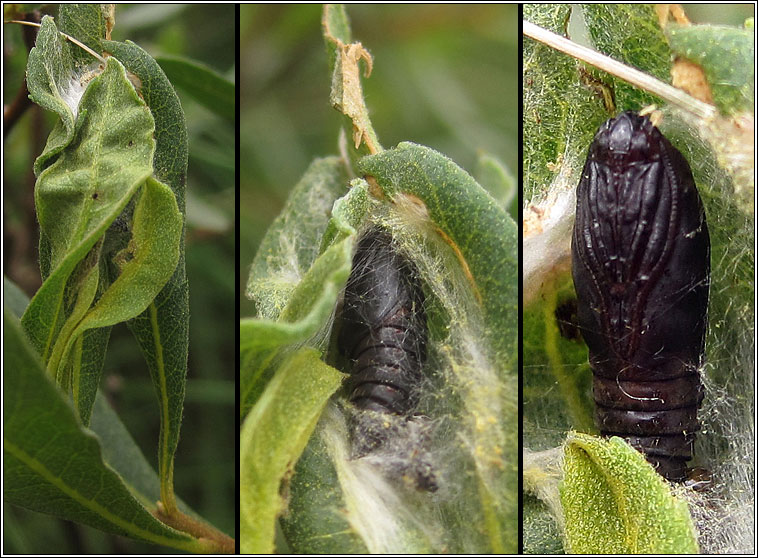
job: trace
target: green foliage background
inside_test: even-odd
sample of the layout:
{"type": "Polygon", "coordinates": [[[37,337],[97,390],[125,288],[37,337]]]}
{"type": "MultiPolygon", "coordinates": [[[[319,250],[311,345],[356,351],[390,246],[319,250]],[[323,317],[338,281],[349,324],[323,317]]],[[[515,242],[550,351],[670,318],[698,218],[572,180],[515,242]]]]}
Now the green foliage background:
{"type": "MultiPolygon", "coordinates": [[[[235,262],[234,218],[235,158],[235,122],[198,105],[181,87],[177,89],[187,120],[190,150],[188,178],[187,272],[189,277],[191,314],[189,367],[182,433],[176,457],[175,481],[177,494],[199,513],[227,533],[234,534],[236,510],[235,315],[235,296],[233,273],[235,262]]],[[[201,62],[233,82],[235,77],[235,6],[217,5],[117,5],[113,40],[132,40],[156,57],[163,55],[179,56],[201,62]]],[[[33,104],[5,137],[4,204],[4,272],[30,296],[40,285],[37,257],[38,227],[34,212],[32,163],[41,150],[56,118],[33,104]]],[[[124,325],[114,328],[104,371],[103,390],[148,459],[157,470],[158,409],[147,368],[130,331],[124,325]]],[[[12,553],[139,553],[172,552],[9,506],[4,506],[4,551],[12,553]]],[[[19,25],[6,24],[4,30],[4,105],[11,103],[23,81],[28,52],[19,25]]],[[[45,12],[54,15],[56,6],[47,6],[45,12]]]]}
{"type": "MultiPolygon", "coordinates": [[[[379,140],[387,149],[402,141],[411,141],[434,148],[450,157],[467,171],[474,172],[478,150],[490,152],[506,164],[515,176],[518,168],[518,37],[513,33],[518,17],[517,6],[475,5],[470,6],[448,5],[351,5],[347,7],[354,37],[370,51],[375,61],[372,75],[363,81],[364,93],[379,140]]],[[[252,261],[264,232],[280,211],[288,195],[314,157],[336,154],[338,133],[342,120],[329,105],[330,73],[320,25],[321,5],[242,5],[240,11],[240,151],[240,269],[241,317],[254,315],[254,306],[243,294],[252,261]]]]}

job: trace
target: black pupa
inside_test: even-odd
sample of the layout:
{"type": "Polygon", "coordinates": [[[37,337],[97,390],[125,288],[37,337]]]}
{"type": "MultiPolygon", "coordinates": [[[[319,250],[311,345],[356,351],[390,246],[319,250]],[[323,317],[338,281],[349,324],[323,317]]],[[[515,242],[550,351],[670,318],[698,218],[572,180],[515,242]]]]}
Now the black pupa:
{"type": "Polygon", "coordinates": [[[350,375],[346,387],[349,400],[358,411],[353,417],[351,429],[353,458],[381,453],[384,471],[394,478],[406,478],[421,490],[433,492],[438,488],[437,476],[427,449],[430,434],[428,421],[416,414],[422,377],[422,368],[426,359],[428,334],[427,321],[424,309],[424,294],[418,272],[414,264],[397,250],[389,232],[380,228],[373,228],[363,235],[357,246],[350,275],[345,290],[338,344],[339,350],[350,361],[350,375]]]}
{"type": "Polygon", "coordinates": [[[704,394],[698,373],[703,362],[710,275],[710,244],[705,213],[687,161],[646,117],[628,111],[604,123],[592,142],[577,191],[576,219],[572,239],[572,273],[578,300],[578,323],[589,350],[589,357],[594,376],[595,423],[603,435],[619,435],[641,451],[666,479],[679,482],[687,478],[686,462],[692,458],[695,434],[699,429],[697,413],[704,394]]]}
{"type": "Polygon", "coordinates": [[[364,234],[358,244],[353,261],[352,270],[345,289],[341,328],[338,343],[340,351],[351,361],[350,377],[348,381],[349,400],[359,408],[402,415],[410,415],[416,407],[418,398],[417,388],[421,378],[421,368],[426,358],[427,332],[426,316],[424,310],[424,296],[415,266],[394,248],[391,235],[383,229],[375,228],[364,234]]]}

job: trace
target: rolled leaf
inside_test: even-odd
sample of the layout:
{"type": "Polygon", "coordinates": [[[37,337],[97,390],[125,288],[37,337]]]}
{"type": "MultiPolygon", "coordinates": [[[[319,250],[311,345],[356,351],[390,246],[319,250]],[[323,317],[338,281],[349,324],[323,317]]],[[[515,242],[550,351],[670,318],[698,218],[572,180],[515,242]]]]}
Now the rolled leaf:
{"type": "Polygon", "coordinates": [[[91,81],[81,101],[81,110],[75,136],[58,157],[38,178],[35,193],[38,216],[43,233],[49,240],[51,272],[32,300],[21,321],[33,344],[46,363],[49,359],[55,339],[67,318],[65,310],[72,302],[71,298],[78,293],[66,293],[66,286],[71,274],[126,206],[134,194],[150,175],[153,149],[153,118],[126,78],[123,66],[116,59],[111,59],[102,74],[91,81]]]}
{"type": "MultiPolygon", "coordinates": [[[[173,492],[173,460],[178,442],[183,410],[189,341],[189,293],[185,267],[184,242],[184,227],[182,227],[179,248],[179,259],[172,276],[145,311],[128,323],[146,359],[159,402],[161,425],[158,454],[160,476],[162,480],[162,501],[169,511],[175,507],[173,492]]],[[[156,178],[171,188],[184,224],[186,179],[188,150],[187,133],[183,111],[177,95],[168,79],[153,58],[141,48],[132,42],[103,41],[103,48],[121,61],[137,79],[139,91],[147,104],[155,121],[156,150],[153,162],[153,171],[156,178]]]]}

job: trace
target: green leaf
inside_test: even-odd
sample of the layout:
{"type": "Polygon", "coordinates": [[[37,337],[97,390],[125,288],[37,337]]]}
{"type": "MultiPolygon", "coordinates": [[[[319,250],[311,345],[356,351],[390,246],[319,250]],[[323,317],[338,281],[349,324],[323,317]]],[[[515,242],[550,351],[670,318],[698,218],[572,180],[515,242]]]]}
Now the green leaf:
{"type": "Polygon", "coordinates": [[[98,391],[93,407],[89,428],[97,435],[101,447],[102,457],[105,462],[118,473],[128,487],[133,496],[148,509],[155,509],[155,504],[160,498],[160,482],[156,473],[150,465],[117,414],[100,391],[98,391]]]}
{"type": "Polygon", "coordinates": [[[101,380],[112,327],[108,326],[100,328],[85,330],[74,345],[74,349],[69,356],[72,368],[72,376],[78,378],[78,390],[79,396],[75,403],[80,413],[80,418],[85,425],[89,425],[92,409],[92,396],[96,391],[101,380]]]}
{"type": "Polygon", "coordinates": [[[313,435],[295,467],[294,479],[291,485],[287,513],[281,519],[282,529],[288,542],[293,546],[294,551],[305,554],[370,554],[365,543],[349,522],[345,512],[347,505],[342,492],[337,488],[341,483],[322,433],[313,435]]]}
{"type": "MultiPolygon", "coordinates": [[[[106,4],[60,4],[57,21],[60,31],[77,39],[97,53],[102,53],[102,46],[101,41],[108,35],[108,26],[113,27],[114,6],[106,4]]],[[[77,45],[70,44],[69,48],[74,63],[78,68],[93,63],[93,56],[77,45]]]]}
{"type": "Polygon", "coordinates": [[[316,260],[292,295],[290,304],[285,308],[280,321],[257,319],[242,320],[240,324],[240,405],[243,416],[258,399],[282,358],[319,332],[328,321],[334,309],[337,299],[350,273],[353,237],[349,237],[332,246],[316,260]]]}
{"type": "Polygon", "coordinates": [[[4,316],[4,383],[3,387],[4,409],[4,497],[7,502],[36,511],[87,524],[102,530],[188,551],[202,552],[203,544],[160,523],[131,494],[118,475],[103,462],[99,445],[93,434],[81,426],[65,395],[51,382],[33,349],[26,340],[18,321],[6,310],[4,316]]]}
{"type": "MultiPolygon", "coordinates": [[[[51,369],[65,386],[74,385],[76,406],[87,423],[102,367],[108,332],[91,332],[83,340],[76,337],[91,326],[86,326],[73,333],[94,298],[98,282],[96,261],[100,250],[90,255],[90,261],[78,274],[83,277],[77,287],[67,280],[78,262],[122,210],[140,183],[150,175],[153,150],[153,121],[144,104],[126,78],[123,67],[114,59],[102,74],[91,81],[80,102],[75,137],[54,162],[39,177],[36,190],[38,215],[49,252],[49,265],[55,269],[35,297],[24,317],[24,325],[45,359],[49,357],[51,369]],[[74,310],[66,315],[67,306],[73,306],[74,310]],[[75,351],[67,358],[73,346],[75,351]]],[[[101,308],[129,282],[145,283],[139,289],[142,299],[128,295],[121,305],[134,303],[131,312],[145,306],[165,281],[165,271],[154,272],[175,265],[175,249],[164,254],[148,249],[154,244],[135,237],[130,251],[140,250],[133,262],[124,267],[125,276],[119,279],[116,290],[108,289],[101,308]],[[138,271],[137,265],[149,263],[145,271],[138,271]]],[[[169,225],[166,232],[174,232],[173,240],[162,234],[158,239],[175,243],[179,240],[170,208],[161,212],[169,225]]],[[[89,322],[99,325],[117,323],[110,319],[89,322]]],[[[142,221],[135,221],[135,235],[142,226],[142,221]]],[[[117,322],[124,316],[115,313],[117,322]]]]}
{"type": "Polygon", "coordinates": [[[582,554],[678,554],[699,552],[696,535],[686,502],[674,496],[669,486],[654,470],[641,454],[620,438],[614,437],[607,440],[581,434],[571,434],[565,447],[564,480],[561,489],[561,498],[565,514],[568,552],[582,554]]]}
{"type": "Polygon", "coordinates": [[[281,483],[286,480],[307,442],[328,399],[341,385],[343,375],[320,360],[318,351],[305,347],[284,361],[243,424],[240,445],[240,501],[242,553],[272,553],[273,549],[276,518],[284,510],[284,503],[280,494],[281,483]]]}
{"type": "Polygon", "coordinates": [[[181,212],[185,214],[185,200],[188,142],[184,115],[179,99],[170,82],[155,60],[143,49],[132,42],[103,41],[103,48],[118,59],[130,73],[137,77],[140,85],[139,92],[150,110],[155,122],[155,135],[156,147],[153,165],[155,177],[170,187],[174,193],[181,212]]]}
{"type": "Polygon", "coordinates": [[[25,293],[5,275],[3,277],[3,298],[5,306],[18,318],[22,315],[29,303],[29,299],[25,293]]]}
{"type": "Polygon", "coordinates": [[[153,148],[153,118],[126,78],[123,66],[112,58],[102,74],[91,81],[82,99],[74,137],[54,162],[39,175],[35,190],[38,217],[42,233],[49,242],[51,273],[33,298],[21,321],[33,344],[45,362],[49,360],[55,338],[67,317],[65,308],[74,304],[78,291],[66,294],[66,285],[76,266],[83,260],[152,172],[151,161],[153,148]]]}
{"type": "MultiPolygon", "coordinates": [[[[352,38],[349,20],[344,5],[340,4],[330,4],[324,6],[322,21],[322,25],[325,31],[334,38],[345,44],[352,42],[352,38]]],[[[336,49],[333,43],[327,43],[328,50],[330,55],[330,68],[334,69],[334,57],[336,57],[336,49]]]]}
{"type": "Polygon", "coordinates": [[[511,215],[515,214],[517,186],[517,181],[513,175],[501,160],[490,154],[482,153],[477,160],[477,165],[474,173],[474,177],[478,183],[482,185],[490,194],[495,199],[499,202],[502,207],[508,211],[511,215]]]}
{"type": "MultiPolygon", "coordinates": [[[[670,82],[670,72],[672,59],[671,52],[658,20],[654,4],[582,4],[582,12],[594,46],[597,50],[619,61],[641,70],[665,82],[670,82]]],[[[661,100],[622,81],[606,74],[602,78],[611,84],[615,96],[616,106],[625,109],[640,109],[651,104],[661,104],[661,100]]]]}
{"type": "Polygon", "coordinates": [[[247,319],[240,322],[240,360],[241,412],[243,416],[257,399],[282,358],[311,338],[316,346],[324,345],[323,337],[316,339],[329,320],[339,295],[350,272],[352,253],[357,227],[368,211],[367,184],[361,180],[355,180],[347,194],[333,203],[332,218],[327,221],[328,214],[323,207],[345,189],[342,180],[343,166],[337,157],[314,162],[291,194],[286,206],[267,233],[252,266],[248,291],[265,309],[258,313],[264,316],[270,314],[277,319],[247,319]],[[311,245],[298,245],[300,239],[310,239],[311,245]],[[266,309],[268,300],[273,303],[271,310],[266,309]],[[324,206],[312,200],[324,200],[324,206]],[[323,253],[318,257],[320,243],[323,253]]]}
{"type": "MultiPolygon", "coordinates": [[[[524,109],[522,135],[524,139],[523,150],[523,198],[528,201],[542,193],[559,175],[561,164],[580,172],[582,162],[578,154],[587,148],[601,122],[611,116],[606,110],[598,90],[592,88],[583,82],[579,65],[569,57],[525,36],[523,52],[523,88],[522,92],[524,109]]],[[[560,34],[565,33],[572,7],[567,4],[524,4],[524,19],[560,34]]]]}
{"type": "Polygon", "coordinates": [[[399,144],[397,148],[363,158],[359,164],[359,171],[374,177],[382,189],[390,199],[401,193],[412,194],[423,202],[431,220],[450,240],[461,255],[462,261],[470,272],[473,289],[479,294],[482,308],[487,319],[488,337],[495,352],[497,361],[505,368],[515,363],[517,344],[517,289],[517,235],[515,223],[498,203],[462,169],[446,157],[428,148],[407,142],[399,144]]]}
{"type": "MultiPolygon", "coordinates": [[[[189,341],[189,292],[185,269],[184,230],[182,230],[179,247],[179,261],[172,276],[145,312],[128,323],[147,362],[159,402],[161,421],[158,455],[160,476],[162,480],[162,500],[169,512],[174,508],[173,481],[173,464],[182,420],[189,341]]],[[[187,133],[183,111],[175,91],[158,64],[148,53],[132,42],[103,41],[104,48],[119,59],[141,84],[140,91],[155,121],[156,152],[153,161],[153,175],[172,189],[184,224],[187,163],[188,152],[187,133]]]]}
{"type": "Polygon", "coordinates": [[[52,18],[46,15],[42,20],[35,46],[29,53],[26,78],[30,99],[44,108],[58,114],[61,119],[49,137],[44,153],[36,160],[34,170],[37,176],[45,167],[48,160],[54,157],[71,141],[74,131],[75,112],[79,102],[76,96],[82,94],[83,88],[79,75],[74,72],[74,63],[65,40],[60,34],[52,18]]]}
{"type": "MultiPolygon", "coordinates": [[[[106,35],[113,22],[113,6],[92,4],[66,4],[59,7],[58,24],[61,32],[78,40],[88,46],[96,53],[101,53],[100,42],[106,35]]],[[[88,331],[76,343],[75,363],[71,366],[79,371],[81,376],[99,379],[105,358],[111,328],[105,328],[100,330],[88,331]]],[[[62,45],[60,53],[47,51],[54,59],[57,54],[60,61],[71,65],[74,70],[73,78],[65,85],[69,88],[69,97],[74,97],[75,92],[83,93],[89,79],[105,67],[96,61],[95,57],[80,46],[68,40],[62,45]]],[[[43,280],[49,276],[51,263],[51,243],[45,232],[40,231],[40,264],[43,280]]],[[[112,280],[104,271],[105,266],[101,260],[96,297],[107,288],[112,280]]],[[[38,175],[57,153],[55,149],[40,157],[35,165],[38,175]]],[[[76,301],[81,311],[85,310],[87,301],[83,298],[76,301]]],[[[79,113],[73,99],[69,100],[74,117],[79,113]]],[[[89,412],[85,404],[81,416],[86,424],[89,412]]],[[[55,129],[60,131],[64,125],[65,120],[60,120],[55,129]]],[[[56,140],[56,130],[48,140],[48,145],[56,140]]],[[[66,136],[63,141],[67,144],[71,137],[66,136]]]]}
{"type": "MultiPolygon", "coordinates": [[[[150,177],[146,182],[135,208],[132,227],[133,235],[127,252],[116,256],[124,261],[119,276],[85,315],[76,321],[76,326],[69,336],[61,335],[53,350],[53,358],[59,345],[63,347],[61,361],[65,360],[74,342],[87,330],[114,325],[132,318],[145,311],[173,273],[179,258],[179,242],[182,229],[182,218],[171,189],[150,177]]],[[[98,370],[97,377],[84,377],[74,368],[72,383],[75,406],[84,420],[88,419],[100,379],[98,370]]]]}
{"type": "MultiPolygon", "coordinates": [[[[160,479],[114,410],[99,390],[94,404],[89,428],[97,435],[101,449],[103,461],[115,471],[116,471],[133,496],[148,510],[155,510],[157,502],[160,498],[160,479]]],[[[179,499],[178,503],[180,508],[186,513],[196,516],[195,512],[179,499]]]]}
{"type": "MultiPolygon", "coordinates": [[[[274,390],[279,392],[280,404],[285,406],[288,395],[296,406],[311,400],[312,392],[304,400],[299,390],[276,388],[289,364],[303,358],[313,359],[315,368],[323,367],[338,376],[329,394],[341,383],[341,375],[318,360],[313,349],[300,348],[304,345],[323,347],[326,343],[324,327],[328,325],[339,295],[350,272],[356,232],[353,226],[364,217],[367,207],[367,184],[356,180],[346,195],[334,201],[345,189],[344,165],[337,157],[314,161],[294,190],[280,216],[268,231],[252,267],[248,293],[260,293],[256,300],[273,302],[266,312],[279,319],[247,319],[240,322],[240,376],[242,416],[255,404],[244,425],[249,437],[267,436],[266,425],[252,417],[274,390]],[[289,270],[292,275],[280,283],[268,276],[286,275],[283,270],[289,270]]],[[[244,527],[243,548],[272,548],[273,525],[282,506],[277,492],[282,480],[281,471],[272,470],[259,479],[242,480],[242,491],[247,507],[243,503],[243,522],[254,528],[254,535],[244,527]],[[267,492],[269,500],[256,510],[251,509],[256,493],[267,492]]],[[[320,413],[320,407],[302,440],[296,454],[301,452],[320,413]]],[[[319,506],[319,500],[311,498],[313,505],[319,506]]],[[[319,389],[330,387],[326,382],[319,389]]]]}
{"type": "Polygon", "coordinates": [[[346,168],[339,158],[331,157],[313,161],[292,191],[283,210],[268,230],[252,263],[245,295],[255,301],[259,316],[270,319],[276,319],[288,302],[291,294],[319,254],[322,236],[330,219],[332,207],[336,199],[346,192],[347,182],[346,168]]]}
{"type": "Polygon", "coordinates": [[[171,82],[176,87],[183,90],[199,103],[218,115],[231,121],[235,119],[236,111],[235,84],[222,76],[212,69],[196,61],[178,57],[162,56],[156,60],[171,82]]]}
{"type": "Polygon", "coordinates": [[[561,533],[553,517],[543,503],[534,496],[526,494],[523,499],[523,554],[531,555],[565,554],[561,537],[561,533]]]}
{"type": "Polygon", "coordinates": [[[720,26],[700,25],[685,26],[672,24],[666,27],[666,35],[673,50],[676,54],[698,64],[703,68],[712,91],[714,102],[722,113],[729,114],[739,111],[750,111],[754,106],[754,83],[755,35],[754,30],[750,29],[720,26]]]}
{"type": "Polygon", "coordinates": [[[332,210],[332,216],[323,235],[321,242],[321,253],[327,247],[348,236],[354,236],[366,220],[370,213],[371,205],[368,183],[362,179],[353,179],[350,184],[350,189],[345,195],[335,201],[332,210]]]}
{"type": "MultiPolygon", "coordinates": [[[[428,554],[443,549],[455,554],[459,548],[474,549],[505,549],[511,553],[515,547],[515,538],[505,547],[497,538],[502,525],[492,525],[492,518],[481,509],[485,500],[477,490],[487,490],[481,484],[483,473],[472,468],[464,472],[453,466],[460,478],[445,478],[446,491],[435,497],[427,492],[415,490],[404,476],[407,471],[380,472],[375,469],[384,457],[397,465],[414,459],[419,447],[400,439],[393,455],[370,455],[363,459],[355,459],[351,454],[350,421],[357,418],[338,403],[328,406],[295,468],[295,473],[288,488],[288,509],[281,519],[282,529],[291,552],[309,554],[344,554],[395,553],[428,554]]],[[[389,428],[409,423],[407,418],[385,415],[382,427],[389,428]]],[[[448,447],[444,450],[448,461],[457,461],[453,448],[448,447]]]]}
{"type": "MultiPolygon", "coordinates": [[[[73,308],[68,314],[65,322],[59,332],[50,354],[47,364],[48,369],[53,372],[58,383],[65,391],[70,391],[78,376],[79,351],[82,347],[78,345],[74,355],[70,355],[71,342],[75,341],[72,336],[78,324],[86,314],[94,299],[100,279],[97,261],[100,256],[100,250],[95,248],[81,263],[67,290],[74,293],[70,296],[75,298],[73,308]]],[[[75,408],[79,402],[78,398],[75,394],[75,408]]]]}

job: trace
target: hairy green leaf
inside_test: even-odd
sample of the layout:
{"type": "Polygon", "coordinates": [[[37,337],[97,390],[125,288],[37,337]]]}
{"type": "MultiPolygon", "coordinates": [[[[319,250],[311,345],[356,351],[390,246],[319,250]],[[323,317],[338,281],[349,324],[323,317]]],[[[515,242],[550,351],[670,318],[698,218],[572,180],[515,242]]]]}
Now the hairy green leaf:
{"type": "Polygon", "coordinates": [[[327,322],[332,313],[338,297],[350,273],[353,236],[333,245],[316,260],[292,295],[292,303],[286,307],[281,320],[249,319],[242,320],[240,324],[240,405],[243,416],[258,398],[273,374],[276,366],[281,359],[305,341],[317,334],[327,322]]]}
{"type": "Polygon", "coordinates": [[[246,291],[246,295],[255,301],[258,315],[270,319],[277,319],[288,302],[291,294],[319,254],[322,236],[330,219],[332,207],[336,199],[346,191],[347,177],[343,163],[335,156],[314,161],[294,188],[283,210],[268,230],[259,248],[251,268],[246,291]]]}
{"type": "MultiPolygon", "coordinates": [[[[61,32],[80,41],[96,53],[102,53],[101,40],[105,37],[113,23],[113,5],[87,4],[65,4],[58,7],[57,23],[61,32]]],[[[90,378],[97,382],[102,371],[110,335],[110,327],[86,331],[81,338],[76,340],[75,351],[71,356],[70,375],[76,370],[80,378],[90,378]]],[[[88,80],[103,68],[102,64],[97,64],[92,54],[80,46],[68,40],[63,47],[70,56],[72,65],[76,71],[74,77],[82,88],[86,87],[88,80]]],[[[47,278],[50,272],[51,245],[47,235],[41,230],[40,237],[40,264],[43,280],[47,278]]],[[[107,270],[105,259],[101,258],[99,265],[97,292],[95,298],[107,289],[112,280],[107,270]]],[[[81,419],[87,424],[89,415],[89,405],[79,406],[81,419]]],[[[118,231],[111,231],[110,236],[117,239],[129,235],[118,231]]],[[[73,81],[68,84],[75,91],[77,84],[73,81]]],[[[109,239],[105,246],[113,245],[114,241],[109,239]]],[[[48,161],[52,159],[40,158],[40,163],[48,161]]],[[[83,298],[80,303],[83,307],[85,303],[83,298]]],[[[56,137],[54,132],[49,138],[56,137]]],[[[59,128],[63,121],[59,121],[59,128]]],[[[78,109],[73,113],[76,116],[78,109]]]]}
{"type": "MultiPolygon", "coordinates": [[[[571,164],[579,170],[581,163],[575,152],[588,146],[598,125],[610,116],[603,105],[601,91],[606,85],[584,81],[581,67],[571,58],[525,36],[523,54],[523,97],[524,111],[522,135],[525,139],[523,149],[523,171],[524,199],[528,201],[542,193],[556,178],[561,164],[571,164]]],[[[524,9],[524,19],[559,34],[565,35],[572,6],[565,4],[525,4],[524,9]]]]}
{"type": "Polygon", "coordinates": [[[317,431],[310,439],[295,467],[287,514],[282,517],[281,524],[287,541],[296,545],[294,551],[305,554],[369,554],[366,544],[350,523],[346,514],[347,504],[343,493],[339,488],[340,480],[324,437],[328,435],[325,430],[317,431]]]}
{"type": "MultiPolygon", "coordinates": [[[[79,276],[72,277],[68,290],[74,292],[68,297],[75,297],[75,303],[65,322],[60,330],[47,363],[48,369],[55,372],[55,377],[59,385],[66,391],[70,390],[78,375],[77,365],[79,354],[70,355],[71,343],[75,341],[72,336],[78,324],[86,314],[94,299],[99,282],[99,268],[97,264],[100,254],[100,250],[94,249],[81,263],[77,271],[79,276]]],[[[75,405],[79,411],[77,394],[74,395],[75,405]]],[[[77,346],[77,354],[81,346],[77,346]]]]}
{"type": "Polygon", "coordinates": [[[83,93],[85,86],[82,82],[82,75],[75,71],[74,61],[65,38],[59,33],[52,17],[46,16],[42,19],[35,46],[29,53],[26,81],[31,100],[43,107],[58,114],[61,119],[49,137],[44,151],[35,162],[35,174],[39,175],[51,159],[55,156],[72,140],[79,99],[83,93]]]}
{"type": "Polygon", "coordinates": [[[754,106],[755,33],[753,29],[703,25],[684,26],[680,25],[668,25],[665,31],[672,49],[677,54],[700,65],[703,69],[713,93],[714,102],[722,113],[728,114],[743,110],[751,110],[754,106]]]}
{"type": "MultiPolygon", "coordinates": [[[[148,178],[134,210],[132,228],[133,235],[128,250],[115,256],[121,262],[121,271],[117,278],[93,306],[81,319],[77,319],[75,330],[67,337],[60,335],[56,348],[65,342],[61,359],[65,359],[72,345],[83,332],[91,329],[114,325],[132,318],[145,311],[173,273],[179,258],[179,241],[182,230],[182,217],[178,210],[174,196],[170,189],[153,178],[148,178]]],[[[75,405],[83,416],[88,417],[94,400],[99,380],[99,375],[95,378],[81,378],[78,370],[74,369],[72,383],[75,405]]]]}
{"type": "Polygon", "coordinates": [[[561,554],[565,553],[563,546],[560,532],[553,517],[542,502],[532,495],[526,494],[523,499],[523,552],[527,555],[540,555],[561,554]]]}
{"type": "MultiPolygon", "coordinates": [[[[336,242],[319,256],[320,246],[324,246],[325,229],[333,232],[328,235],[334,240],[334,231],[351,227],[337,218],[330,219],[330,211],[337,197],[345,191],[346,178],[343,164],[337,157],[315,160],[292,192],[283,211],[267,232],[252,265],[246,293],[257,302],[259,318],[242,320],[240,324],[240,343],[241,413],[243,417],[259,396],[284,356],[318,333],[328,321],[351,267],[352,241],[336,242]]],[[[345,198],[356,198],[356,193],[365,195],[365,189],[358,188],[351,191],[345,198]]]]}
{"type": "Polygon", "coordinates": [[[400,143],[397,148],[364,158],[359,162],[359,170],[376,178],[380,186],[391,199],[398,193],[407,193],[418,197],[424,204],[431,220],[453,243],[462,256],[462,262],[470,272],[474,289],[479,293],[483,310],[487,318],[488,334],[498,360],[506,369],[516,362],[517,324],[517,236],[515,223],[500,205],[474,181],[468,174],[449,159],[431,149],[410,143],[400,143]]]}
{"type": "Polygon", "coordinates": [[[283,362],[246,419],[242,428],[240,446],[241,494],[240,501],[242,553],[271,553],[274,549],[274,535],[277,516],[283,511],[284,503],[279,491],[281,483],[286,481],[292,467],[302,452],[328,399],[341,385],[343,375],[321,361],[319,353],[313,349],[303,348],[283,362]]]}
{"type": "MultiPolygon", "coordinates": [[[[670,82],[671,52],[659,23],[654,4],[582,4],[582,13],[595,49],[614,59],[639,69],[665,82],[670,82]]],[[[651,94],[640,90],[613,76],[605,75],[603,79],[610,83],[614,93],[616,106],[625,109],[641,109],[650,104],[661,104],[661,100],[651,94]]]]}
{"type": "Polygon", "coordinates": [[[175,194],[180,211],[185,214],[185,200],[187,161],[187,131],[183,111],[178,97],[171,83],[155,60],[143,49],[132,42],[102,41],[103,48],[119,60],[130,73],[138,79],[138,92],[143,98],[155,121],[155,136],[156,146],[153,164],[155,177],[170,187],[175,194]]]}
{"type": "Polygon", "coordinates": [[[114,23],[113,5],[64,5],[58,11],[58,32],[51,18],[46,18],[28,69],[31,97],[61,117],[34,169],[39,177],[35,192],[41,229],[40,259],[44,284],[22,318],[32,343],[64,391],[72,390],[78,418],[87,425],[95,400],[111,324],[131,320],[130,324],[148,361],[161,407],[161,433],[159,445],[160,505],[155,508],[156,495],[139,496],[166,523],[213,542],[184,547],[190,550],[233,549],[233,541],[177,511],[173,488],[173,458],[179,436],[187,365],[189,304],[184,262],[184,218],[187,159],[187,133],[180,101],[162,70],[148,54],[132,43],[115,43],[106,40],[114,23]],[[71,37],[64,42],[62,32],[71,37]]]}
{"type": "MultiPolygon", "coordinates": [[[[97,53],[102,53],[102,46],[101,41],[108,35],[108,26],[112,27],[114,22],[114,5],[102,4],[60,4],[58,11],[58,26],[60,31],[77,39],[97,53]]],[[[69,48],[73,62],[78,68],[93,63],[93,56],[77,45],[70,44],[69,48]]]]}
{"type": "Polygon", "coordinates": [[[564,471],[565,475],[561,491],[561,498],[565,514],[566,538],[569,552],[583,554],[678,554],[699,552],[696,535],[686,502],[672,495],[670,487],[637,450],[628,445],[623,439],[614,437],[607,440],[583,434],[574,434],[569,437],[565,449],[564,471]]]}
{"type": "MultiPolygon", "coordinates": [[[[352,42],[352,38],[349,19],[346,12],[344,5],[338,4],[324,5],[322,20],[323,31],[345,44],[352,42]]],[[[330,57],[330,68],[334,69],[334,60],[337,54],[334,44],[327,43],[328,50],[330,57]]]]}

